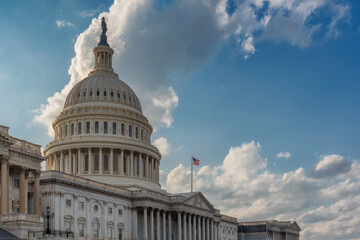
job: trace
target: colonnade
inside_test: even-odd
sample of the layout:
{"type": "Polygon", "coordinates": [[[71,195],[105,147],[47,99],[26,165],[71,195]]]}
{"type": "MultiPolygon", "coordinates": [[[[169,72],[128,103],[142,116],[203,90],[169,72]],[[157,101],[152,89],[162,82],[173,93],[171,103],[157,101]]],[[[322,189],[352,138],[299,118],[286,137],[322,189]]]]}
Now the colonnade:
{"type": "Polygon", "coordinates": [[[159,160],[152,156],[140,152],[128,150],[109,148],[79,148],[77,149],[73,149],[55,152],[47,156],[46,165],[46,170],[55,170],[71,174],[108,174],[113,175],[113,174],[143,178],[159,182],[159,160]]]}
{"type": "MultiPolygon", "coordinates": [[[[188,240],[216,240],[220,239],[220,223],[211,217],[203,216],[191,213],[181,211],[177,212],[169,211],[148,207],[142,207],[143,211],[143,240],[163,240],[167,239],[188,240]],[[173,224],[175,224],[175,229],[173,229],[173,224]]],[[[137,214],[139,209],[134,209],[133,212],[134,216],[133,229],[133,235],[136,239],[140,239],[137,234],[138,230],[136,229],[138,218],[137,214]]]]}
{"type": "MultiPolygon", "coordinates": [[[[27,203],[28,205],[28,173],[31,172],[34,174],[34,199],[33,203],[34,215],[40,215],[40,172],[36,171],[29,170],[21,166],[13,166],[16,168],[20,168],[19,193],[19,213],[28,214],[27,203]]],[[[10,168],[9,159],[5,157],[1,157],[1,214],[4,215],[11,213],[9,205],[9,172],[10,168]]]]}

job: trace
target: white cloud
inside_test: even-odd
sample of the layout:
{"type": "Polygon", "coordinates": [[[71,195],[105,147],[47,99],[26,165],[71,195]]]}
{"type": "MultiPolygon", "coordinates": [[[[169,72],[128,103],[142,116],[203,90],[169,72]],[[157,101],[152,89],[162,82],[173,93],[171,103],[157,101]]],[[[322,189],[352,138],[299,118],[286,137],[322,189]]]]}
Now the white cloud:
{"type": "Polygon", "coordinates": [[[170,150],[170,145],[166,138],[162,137],[161,137],[157,139],[153,143],[155,147],[157,147],[162,155],[163,156],[167,156],[165,155],[169,154],[170,150]]]}
{"type": "Polygon", "coordinates": [[[343,173],[347,173],[349,172],[351,168],[352,162],[351,160],[340,155],[334,154],[331,155],[323,156],[320,162],[317,163],[315,169],[315,173],[317,176],[326,177],[333,177],[343,173]]]}
{"type": "Polygon", "coordinates": [[[350,8],[349,4],[341,5],[336,4],[332,6],[335,13],[332,17],[330,24],[328,26],[328,30],[325,36],[328,37],[333,37],[337,38],[340,34],[340,32],[338,28],[338,25],[340,21],[348,19],[350,16],[350,8]]]}
{"type": "MultiPolygon", "coordinates": [[[[265,6],[264,1],[256,0],[235,1],[234,11],[231,15],[227,13],[227,0],[197,1],[192,0],[176,1],[159,9],[154,1],[136,0],[132,1],[120,0],[115,0],[108,12],[103,12],[93,19],[88,28],[78,36],[75,45],[75,56],[72,60],[69,70],[70,81],[63,89],[47,99],[47,103],[40,106],[34,120],[47,126],[49,134],[53,135],[51,125],[57,115],[61,110],[67,94],[74,85],[87,75],[93,66],[92,48],[96,46],[100,33],[100,19],[105,15],[108,25],[108,41],[115,51],[113,62],[114,68],[121,78],[133,88],[142,102],[144,111],[149,119],[155,130],[161,127],[169,127],[173,121],[173,113],[179,102],[176,92],[172,86],[173,82],[170,76],[177,75],[180,79],[195,70],[215,56],[224,44],[230,41],[235,41],[234,52],[243,54],[246,58],[252,55],[256,50],[255,43],[263,40],[284,41],[295,46],[306,47],[311,44],[315,36],[323,27],[322,18],[313,14],[332,4],[335,0],[271,0],[269,5],[261,10],[265,6]]],[[[339,21],[348,15],[350,7],[345,3],[338,3],[339,9],[345,10],[331,13],[333,23],[329,25],[329,30],[339,33],[337,26],[339,21]]],[[[57,24],[58,28],[67,27],[76,27],[71,23],[58,19],[57,24]]],[[[85,16],[91,16],[101,10],[101,7],[95,10],[79,13],[85,16]]]]}
{"type": "Polygon", "coordinates": [[[95,9],[88,9],[81,12],[77,12],[80,16],[85,18],[86,17],[93,17],[97,14],[101,12],[106,10],[104,5],[102,4],[101,4],[95,9]]]}
{"type": "MultiPolygon", "coordinates": [[[[312,170],[306,170],[302,168],[278,174],[271,173],[266,164],[266,159],[260,155],[261,147],[259,143],[249,142],[237,147],[232,147],[222,163],[216,167],[204,166],[194,173],[194,190],[202,191],[211,202],[224,213],[237,217],[241,221],[249,221],[269,219],[288,220],[296,220],[302,229],[301,236],[302,240],[313,239],[325,240],[330,239],[356,239],[360,238],[358,227],[360,223],[360,182],[357,178],[360,174],[359,162],[352,159],[351,169],[340,171],[342,178],[334,179],[320,178],[311,174],[312,171],[329,170],[339,162],[346,158],[339,155],[328,155],[323,157],[312,170]]],[[[172,192],[182,192],[189,191],[189,182],[190,170],[182,165],[179,165],[166,176],[166,188],[172,192]]]]}
{"type": "Polygon", "coordinates": [[[291,154],[288,152],[279,152],[276,156],[276,158],[283,158],[287,159],[291,157],[291,154]]]}
{"type": "Polygon", "coordinates": [[[56,20],[56,24],[59,29],[66,27],[70,27],[75,28],[75,25],[73,23],[62,20],[56,20]]]}

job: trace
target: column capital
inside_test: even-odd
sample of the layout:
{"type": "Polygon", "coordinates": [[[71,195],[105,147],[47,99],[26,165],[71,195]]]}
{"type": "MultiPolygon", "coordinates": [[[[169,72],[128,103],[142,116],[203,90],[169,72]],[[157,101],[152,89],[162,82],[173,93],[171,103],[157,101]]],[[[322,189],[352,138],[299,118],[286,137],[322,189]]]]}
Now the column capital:
{"type": "Polygon", "coordinates": [[[9,164],[10,156],[8,155],[0,155],[0,162],[5,164],[9,164]]]}

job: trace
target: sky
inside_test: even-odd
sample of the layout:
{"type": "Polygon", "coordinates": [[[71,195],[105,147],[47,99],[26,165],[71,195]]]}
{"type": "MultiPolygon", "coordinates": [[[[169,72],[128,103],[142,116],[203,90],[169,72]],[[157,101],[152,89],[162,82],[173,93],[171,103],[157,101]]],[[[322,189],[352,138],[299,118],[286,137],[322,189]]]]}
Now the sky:
{"type": "Polygon", "coordinates": [[[194,166],[194,189],[201,192],[220,210],[243,221],[272,219],[297,221],[302,229],[301,239],[360,239],[360,134],[360,47],[360,2],[348,0],[159,0],[72,1],[68,0],[40,1],[5,1],[0,1],[0,124],[10,127],[10,135],[44,146],[54,138],[51,124],[62,109],[65,97],[74,85],[86,76],[93,66],[93,49],[100,38],[100,17],[106,16],[108,28],[108,42],[115,51],[113,65],[120,78],[133,88],[141,102],[144,113],[154,128],[152,140],[162,154],[160,170],[162,187],[173,193],[190,191],[190,166],[191,154],[200,159],[200,167],[194,166]]]}

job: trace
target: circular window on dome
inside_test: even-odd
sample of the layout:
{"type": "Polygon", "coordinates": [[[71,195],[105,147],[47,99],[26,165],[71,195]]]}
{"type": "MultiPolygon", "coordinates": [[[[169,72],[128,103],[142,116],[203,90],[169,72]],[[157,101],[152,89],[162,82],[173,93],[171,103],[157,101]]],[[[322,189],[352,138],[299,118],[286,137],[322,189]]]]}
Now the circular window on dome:
{"type": "Polygon", "coordinates": [[[98,210],[98,205],[95,205],[94,208],[94,209],[95,214],[98,210]]]}

